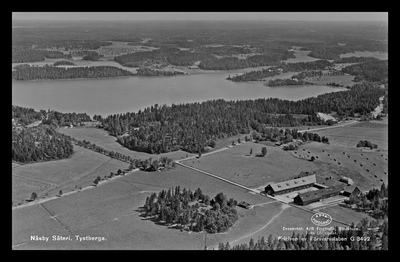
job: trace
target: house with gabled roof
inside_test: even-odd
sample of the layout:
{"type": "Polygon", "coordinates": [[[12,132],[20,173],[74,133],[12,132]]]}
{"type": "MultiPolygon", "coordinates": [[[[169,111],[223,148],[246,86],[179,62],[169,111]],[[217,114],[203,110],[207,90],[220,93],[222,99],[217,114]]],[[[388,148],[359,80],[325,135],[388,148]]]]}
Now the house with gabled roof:
{"type": "Polygon", "coordinates": [[[337,195],[339,195],[344,189],[344,185],[337,185],[335,186],[329,187],[321,189],[300,194],[297,195],[294,199],[294,203],[298,204],[299,205],[307,205],[311,203],[319,201],[322,199],[337,195]]]}

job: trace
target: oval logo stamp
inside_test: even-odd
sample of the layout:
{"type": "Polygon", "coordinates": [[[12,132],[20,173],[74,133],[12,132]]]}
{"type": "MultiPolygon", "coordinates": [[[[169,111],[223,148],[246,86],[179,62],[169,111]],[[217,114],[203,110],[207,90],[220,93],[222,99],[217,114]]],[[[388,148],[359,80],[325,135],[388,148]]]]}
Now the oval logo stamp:
{"type": "Polygon", "coordinates": [[[315,214],[311,217],[311,222],[316,225],[319,226],[325,226],[329,225],[332,221],[332,217],[328,214],[320,212],[315,214]]]}

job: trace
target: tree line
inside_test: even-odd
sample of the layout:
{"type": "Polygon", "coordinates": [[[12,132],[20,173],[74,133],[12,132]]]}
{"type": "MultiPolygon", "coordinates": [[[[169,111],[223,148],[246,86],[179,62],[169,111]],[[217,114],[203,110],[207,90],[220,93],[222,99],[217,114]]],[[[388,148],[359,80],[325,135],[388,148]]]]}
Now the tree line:
{"type": "Polygon", "coordinates": [[[181,75],[186,73],[179,71],[174,71],[156,70],[150,68],[142,67],[138,69],[136,74],[142,76],[168,76],[181,75]]]}
{"type": "Polygon", "coordinates": [[[34,66],[23,68],[18,69],[12,72],[12,79],[17,80],[34,80],[57,79],[64,79],[87,78],[106,78],[111,77],[130,76],[135,75],[131,72],[120,68],[109,66],[104,66],[82,67],[76,67],[66,68],[46,65],[41,67],[34,66]]]}
{"type": "Polygon", "coordinates": [[[77,145],[98,153],[105,155],[111,158],[116,159],[123,162],[129,163],[129,167],[128,170],[130,171],[138,167],[140,170],[147,171],[151,172],[159,170],[161,168],[174,168],[175,166],[173,159],[168,157],[163,156],[158,159],[153,160],[151,157],[145,160],[137,159],[131,157],[123,154],[116,151],[107,150],[95,144],[85,140],[79,140],[74,138],[70,138],[72,142],[77,145]]]}
{"type": "Polygon", "coordinates": [[[294,139],[302,140],[303,142],[312,141],[323,143],[329,143],[329,139],[324,136],[319,136],[319,134],[310,132],[300,132],[296,129],[291,129],[293,130],[288,129],[268,128],[264,126],[256,126],[252,134],[252,138],[256,141],[261,142],[259,141],[264,141],[281,142],[286,143],[290,142],[294,139]]]}
{"type": "Polygon", "coordinates": [[[32,49],[13,49],[12,52],[12,63],[20,63],[33,62],[37,62],[44,61],[47,57],[48,59],[55,58],[72,59],[72,57],[70,54],[64,55],[65,54],[59,51],[40,50],[32,49]]]}
{"type": "Polygon", "coordinates": [[[57,66],[66,65],[76,66],[77,65],[73,63],[73,62],[65,60],[61,61],[58,61],[53,64],[53,66],[57,66]]]}
{"type": "Polygon", "coordinates": [[[263,236],[256,241],[252,238],[248,244],[239,244],[231,246],[228,241],[227,244],[219,243],[218,250],[388,250],[388,219],[384,220],[381,224],[375,220],[371,221],[364,217],[356,226],[353,222],[348,230],[342,229],[336,226],[331,234],[326,236],[314,235],[309,232],[302,234],[293,232],[293,234],[289,237],[273,237],[271,233],[266,240],[263,236]],[[344,241],[339,241],[336,239],[341,239],[344,241]]]}
{"type": "Polygon", "coordinates": [[[146,198],[144,205],[141,209],[142,215],[146,217],[152,217],[154,222],[162,223],[167,225],[174,224],[178,224],[182,228],[186,230],[197,232],[217,233],[224,232],[230,228],[238,219],[236,207],[237,201],[232,198],[228,200],[227,196],[223,193],[219,193],[212,199],[207,195],[205,195],[199,187],[195,192],[185,188],[181,189],[179,185],[173,189],[163,190],[157,194],[153,193],[146,198]]]}
{"type": "Polygon", "coordinates": [[[313,85],[313,83],[302,80],[300,80],[292,78],[293,79],[273,79],[269,80],[267,85],[272,87],[279,86],[296,86],[309,85],[313,85]]]}

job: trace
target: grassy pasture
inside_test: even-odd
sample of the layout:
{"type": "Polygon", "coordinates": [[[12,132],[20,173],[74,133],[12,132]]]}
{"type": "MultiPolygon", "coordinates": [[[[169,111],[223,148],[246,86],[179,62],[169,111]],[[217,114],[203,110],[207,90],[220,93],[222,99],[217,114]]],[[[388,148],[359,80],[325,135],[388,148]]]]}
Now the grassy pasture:
{"type": "Polygon", "coordinates": [[[336,205],[336,206],[327,207],[325,208],[321,208],[314,211],[323,212],[329,214],[332,218],[341,221],[351,224],[353,222],[355,223],[353,224],[358,224],[363,218],[367,218],[370,220],[375,220],[367,214],[363,212],[358,212],[354,210],[336,205]]]}
{"type": "Polygon", "coordinates": [[[302,171],[310,171],[318,168],[311,162],[292,157],[289,153],[284,151],[280,148],[267,146],[267,155],[264,157],[258,157],[254,155],[261,153],[261,148],[266,145],[248,142],[208,156],[203,156],[199,159],[197,158],[184,161],[183,163],[217,175],[248,187],[256,188],[264,186],[269,182],[274,182],[281,181],[299,174],[302,171]],[[253,153],[250,157],[249,152],[253,148],[253,153]]]}
{"type": "Polygon", "coordinates": [[[316,85],[325,85],[332,82],[346,86],[352,86],[357,83],[352,81],[354,78],[354,76],[348,75],[338,75],[336,76],[324,75],[320,77],[313,77],[305,78],[305,82],[306,81],[310,82],[316,85]]]}
{"type": "Polygon", "coordinates": [[[316,159],[315,164],[328,176],[338,174],[352,178],[355,184],[362,190],[368,190],[374,187],[379,187],[382,183],[381,179],[388,185],[388,168],[387,153],[383,152],[368,152],[353,148],[346,148],[330,145],[323,145],[319,143],[312,142],[301,146],[299,150],[289,152],[295,156],[300,156],[306,159],[310,159],[313,155],[316,159]]]}
{"type": "MultiPolygon", "coordinates": [[[[230,198],[232,197],[239,201],[246,201],[252,204],[260,204],[260,206],[250,210],[238,207],[239,222],[225,234],[208,235],[207,242],[209,246],[248,234],[252,230],[262,227],[266,216],[273,216],[277,210],[280,210],[280,204],[274,200],[260,195],[251,194],[243,189],[206,175],[178,166],[175,170],[160,172],[147,172],[139,171],[100,185],[94,188],[45,202],[43,206],[60,221],[60,229],[66,228],[70,230],[63,235],[104,236],[108,240],[104,242],[52,242],[44,243],[29,241],[30,235],[36,234],[35,228],[43,219],[47,219],[45,215],[37,219],[31,219],[25,230],[13,230],[13,244],[18,244],[27,241],[26,245],[20,246],[21,249],[154,249],[200,249],[204,247],[204,234],[188,233],[158,225],[153,222],[142,219],[136,209],[143,205],[146,197],[155,192],[173,187],[177,185],[195,190],[199,187],[207,194],[213,197],[219,192],[223,192],[230,198]]],[[[14,210],[15,213],[27,210],[44,209],[39,204],[30,207],[14,210]]],[[[37,232],[47,236],[56,234],[50,226],[46,232],[46,228],[37,232]]],[[[14,215],[15,223],[23,223],[28,217],[14,215]]]]}
{"type": "Polygon", "coordinates": [[[373,143],[378,145],[378,150],[388,150],[388,125],[383,122],[373,121],[375,122],[365,122],[357,124],[339,128],[335,128],[318,131],[314,131],[321,136],[325,136],[329,138],[330,145],[332,145],[350,148],[355,148],[357,144],[360,140],[369,140],[373,143]]]}
{"type": "Polygon", "coordinates": [[[12,181],[13,203],[19,203],[30,198],[31,192],[36,192],[41,199],[46,193],[53,195],[57,194],[60,189],[65,193],[74,189],[75,185],[78,187],[92,182],[97,176],[109,175],[111,171],[115,172],[119,169],[124,169],[128,167],[128,164],[115,160],[103,155],[78,146],[74,146],[75,153],[71,158],[67,159],[23,165],[12,169],[13,180],[12,181]]]}
{"type": "Polygon", "coordinates": [[[157,155],[155,154],[150,154],[142,152],[134,151],[128,149],[124,147],[118,143],[116,138],[108,134],[105,130],[96,128],[67,128],[69,129],[59,128],[58,132],[68,135],[76,139],[81,140],[85,140],[95,144],[107,150],[118,152],[125,155],[130,156],[137,159],[147,159],[151,157],[154,159],[157,159],[163,156],[169,157],[177,160],[186,157],[187,154],[189,156],[194,155],[180,150],[179,151],[171,152],[157,155]]]}

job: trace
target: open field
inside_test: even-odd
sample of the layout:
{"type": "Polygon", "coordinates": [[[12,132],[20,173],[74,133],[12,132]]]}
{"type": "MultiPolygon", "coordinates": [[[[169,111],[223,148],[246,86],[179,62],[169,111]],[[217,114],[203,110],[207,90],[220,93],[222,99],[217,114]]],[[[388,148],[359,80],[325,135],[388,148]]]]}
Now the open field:
{"type": "Polygon", "coordinates": [[[79,140],[85,140],[95,144],[107,150],[114,151],[118,152],[136,159],[146,159],[150,158],[157,159],[163,156],[169,157],[175,160],[181,159],[187,156],[194,155],[180,150],[179,151],[171,152],[157,155],[155,154],[150,154],[142,152],[134,151],[128,149],[124,147],[118,143],[116,138],[108,134],[105,130],[97,128],[61,128],[57,131],[59,132],[72,137],[79,140]]]}
{"type": "Polygon", "coordinates": [[[124,169],[128,167],[128,164],[119,161],[78,146],[74,146],[75,153],[71,158],[67,159],[23,165],[12,169],[12,200],[14,204],[21,203],[30,198],[32,192],[36,192],[39,198],[43,198],[46,194],[51,195],[58,194],[59,190],[63,190],[64,194],[76,188],[91,184],[97,176],[109,175],[111,171],[115,172],[119,169],[124,169]]]}
{"type": "Polygon", "coordinates": [[[208,156],[204,156],[199,159],[197,158],[184,161],[182,163],[214,174],[248,187],[257,188],[264,186],[270,182],[282,181],[297,175],[302,171],[310,171],[318,168],[311,162],[293,157],[288,153],[279,148],[267,146],[267,155],[264,157],[258,157],[254,155],[261,153],[261,148],[265,145],[250,142],[246,142],[226,150],[208,156]],[[253,148],[253,153],[250,157],[249,152],[253,148]]]}
{"type": "Polygon", "coordinates": [[[325,145],[320,143],[312,142],[301,146],[299,150],[291,151],[289,152],[294,156],[298,156],[302,158],[309,159],[313,156],[317,160],[313,162],[322,170],[320,172],[326,177],[340,178],[340,175],[350,177],[361,190],[368,190],[374,187],[380,187],[383,181],[388,185],[388,156],[386,152],[371,151],[369,152],[354,148],[346,148],[330,145],[325,145]]]}
{"type": "Polygon", "coordinates": [[[354,78],[354,76],[348,75],[340,75],[334,76],[324,75],[319,78],[320,77],[315,77],[305,78],[304,80],[312,83],[316,85],[325,85],[328,83],[334,82],[334,83],[346,86],[352,86],[357,83],[352,81],[354,78]]]}
{"type": "Polygon", "coordinates": [[[325,208],[315,209],[315,211],[327,213],[328,214],[334,219],[345,222],[351,224],[353,221],[356,226],[363,218],[367,218],[369,220],[374,220],[374,218],[363,212],[358,212],[354,210],[337,205],[335,206],[327,207],[325,208]]]}
{"type": "Polygon", "coordinates": [[[388,150],[388,124],[382,121],[375,121],[371,122],[364,122],[353,125],[340,128],[336,128],[318,131],[314,131],[321,136],[325,136],[329,138],[330,145],[345,147],[355,148],[357,144],[360,140],[369,140],[373,143],[378,145],[378,150],[388,150]]]}
{"type": "Polygon", "coordinates": [[[188,233],[162,226],[141,218],[136,210],[143,205],[145,198],[152,193],[178,185],[194,190],[199,187],[207,194],[213,197],[220,192],[224,192],[228,198],[232,197],[239,201],[245,201],[259,206],[249,210],[238,207],[239,221],[225,234],[207,235],[207,245],[209,246],[235,239],[250,233],[264,225],[267,217],[272,217],[281,210],[281,204],[270,198],[249,193],[245,190],[219,180],[179,166],[175,170],[151,173],[139,171],[127,176],[102,184],[95,188],[48,201],[39,205],[13,210],[13,244],[15,249],[202,249],[204,245],[204,234],[188,233]],[[39,235],[50,236],[59,234],[70,235],[73,241],[61,242],[50,241],[46,243],[30,241],[30,235],[39,235]],[[101,242],[83,242],[75,241],[75,235],[86,236],[103,236],[108,240],[101,242]],[[23,215],[27,212],[42,212],[48,210],[49,214],[31,217],[23,215]],[[53,226],[45,227],[43,220],[58,222],[53,226]],[[36,230],[37,225],[44,225],[36,230]],[[16,226],[22,224],[26,225],[23,227],[16,226]],[[57,219],[48,218],[53,216],[57,219]]]}
{"type": "MultiPolygon", "coordinates": [[[[229,244],[231,245],[244,244],[248,244],[251,238],[252,238],[256,241],[263,236],[266,242],[270,233],[274,237],[284,237],[282,236],[290,237],[293,233],[306,234],[307,231],[313,232],[316,236],[320,237],[323,235],[318,235],[318,233],[322,233],[322,231],[318,231],[315,225],[311,222],[311,218],[313,213],[305,211],[295,207],[291,206],[281,210],[281,213],[270,223],[266,227],[252,235],[248,237],[241,239],[229,244]]],[[[345,226],[345,225],[332,221],[329,227],[341,226],[345,226]]],[[[331,231],[324,231],[328,233],[331,233],[331,231]]]]}

